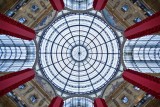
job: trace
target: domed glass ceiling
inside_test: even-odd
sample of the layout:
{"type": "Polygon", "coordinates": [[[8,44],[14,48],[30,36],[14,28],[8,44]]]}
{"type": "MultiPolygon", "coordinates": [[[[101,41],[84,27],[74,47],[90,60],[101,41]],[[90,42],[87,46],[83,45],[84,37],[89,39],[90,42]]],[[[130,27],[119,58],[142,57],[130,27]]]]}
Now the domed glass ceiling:
{"type": "Polygon", "coordinates": [[[109,82],[119,69],[120,56],[119,47],[119,42],[116,33],[98,16],[94,14],[88,13],[67,13],[57,18],[54,23],[43,32],[40,42],[39,54],[40,66],[44,75],[53,83],[55,87],[63,92],[67,93],[82,94],[90,93],[94,92],[95,93],[109,82]]]}

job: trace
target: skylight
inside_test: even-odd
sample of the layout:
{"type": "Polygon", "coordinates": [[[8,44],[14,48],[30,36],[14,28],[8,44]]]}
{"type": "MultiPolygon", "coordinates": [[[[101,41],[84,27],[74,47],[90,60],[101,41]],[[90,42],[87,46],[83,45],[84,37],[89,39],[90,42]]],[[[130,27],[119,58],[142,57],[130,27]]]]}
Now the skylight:
{"type": "Polygon", "coordinates": [[[89,13],[68,13],[61,16],[60,15],[50,27],[43,32],[40,42],[39,58],[40,62],[41,69],[44,74],[54,85],[57,89],[61,90],[61,92],[77,94],[95,93],[107,84],[114,76],[117,72],[119,68],[120,59],[119,44],[116,33],[104,22],[102,18],[101,18],[95,14],[89,13]]]}

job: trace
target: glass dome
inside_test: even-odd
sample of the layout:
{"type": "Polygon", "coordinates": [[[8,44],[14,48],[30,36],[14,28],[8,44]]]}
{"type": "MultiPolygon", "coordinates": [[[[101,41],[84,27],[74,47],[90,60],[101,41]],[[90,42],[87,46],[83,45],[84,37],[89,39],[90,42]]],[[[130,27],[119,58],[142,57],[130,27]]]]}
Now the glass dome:
{"type": "Polygon", "coordinates": [[[52,82],[57,89],[61,90],[61,92],[77,94],[95,93],[107,84],[114,76],[117,72],[119,68],[120,60],[119,42],[116,34],[100,17],[94,14],[88,13],[68,13],[58,17],[55,21],[49,28],[44,31],[40,40],[39,60],[41,69],[43,74],[52,82]]]}
{"type": "Polygon", "coordinates": [[[63,0],[66,7],[73,10],[87,10],[92,8],[93,6],[93,0],[63,0]]]}

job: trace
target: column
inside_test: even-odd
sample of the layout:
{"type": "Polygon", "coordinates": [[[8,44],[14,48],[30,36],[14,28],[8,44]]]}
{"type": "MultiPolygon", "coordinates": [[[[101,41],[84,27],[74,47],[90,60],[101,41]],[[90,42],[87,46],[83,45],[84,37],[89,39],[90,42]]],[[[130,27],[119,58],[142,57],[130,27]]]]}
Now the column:
{"type": "Polygon", "coordinates": [[[64,8],[64,4],[63,0],[49,0],[54,10],[59,11],[63,10],[64,8]]]}
{"type": "Polygon", "coordinates": [[[31,69],[26,69],[21,71],[15,72],[13,72],[11,73],[0,77],[0,96],[2,96],[16,88],[21,85],[29,81],[34,78],[35,74],[33,70],[31,69]]]}
{"type": "Polygon", "coordinates": [[[93,5],[94,10],[98,10],[99,11],[105,8],[106,4],[107,4],[108,0],[94,0],[93,5]]]}
{"type": "Polygon", "coordinates": [[[33,40],[35,37],[36,36],[35,31],[30,28],[29,28],[22,24],[4,15],[0,13],[0,34],[4,34],[12,36],[23,39],[28,40],[33,40]]]}
{"type": "Polygon", "coordinates": [[[122,75],[125,80],[136,86],[140,88],[146,92],[150,94],[159,99],[160,99],[160,78],[158,78],[153,76],[147,75],[149,74],[142,73],[128,69],[124,71],[122,75]]]}
{"type": "Polygon", "coordinates": [[[57,97],[53,98],[53,99],[50,104],[49,107],[63,107],[63,105],[64,103],[62,98],[60,97],[57,97]]]}
{"type": "Polygon", "coordinates": [[[94,101],[94,107],[108,107],[104,99],[100,98],[96,98],[94,101]]]}
{"type": "Polygon", "coordinates": [[[135,24],[132,26],[128,28],[124,31],[124,36],[128,39],[132,39],[141,37],[147,35],[153,34],[154,33],[158,33],[156,32],[160,31],[160,12],[158,12],[153,15],[140,22],[135,24]]]}

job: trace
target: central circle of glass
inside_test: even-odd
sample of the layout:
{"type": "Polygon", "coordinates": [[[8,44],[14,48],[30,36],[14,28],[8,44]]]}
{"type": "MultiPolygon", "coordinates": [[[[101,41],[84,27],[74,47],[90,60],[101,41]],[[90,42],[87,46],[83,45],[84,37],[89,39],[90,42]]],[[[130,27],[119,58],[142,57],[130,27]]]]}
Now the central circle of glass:
{"type": "Polygon", "coordinates": [[[41,37],[39,45],[39,57],[40,69],[42,72],[55,87],[59,92],[62,92],[58,94],[62,96],[68,94],[88,94],[95,93],[105,86],[114,76],[117,72],[119,68],[120,60],[119,41],[117,36],[115,32],[105,22],[102,18],[94,14],[90,13],[67,13],[60,16],[44,31],[41,37]]]}
{"type": "Polygon", "coordinates": [[[76,61],[84,61],[87,57],[88,53],[85,47],[81,46],[77,46],[73,48],[71,54],[72,58],[76,61]]]}

